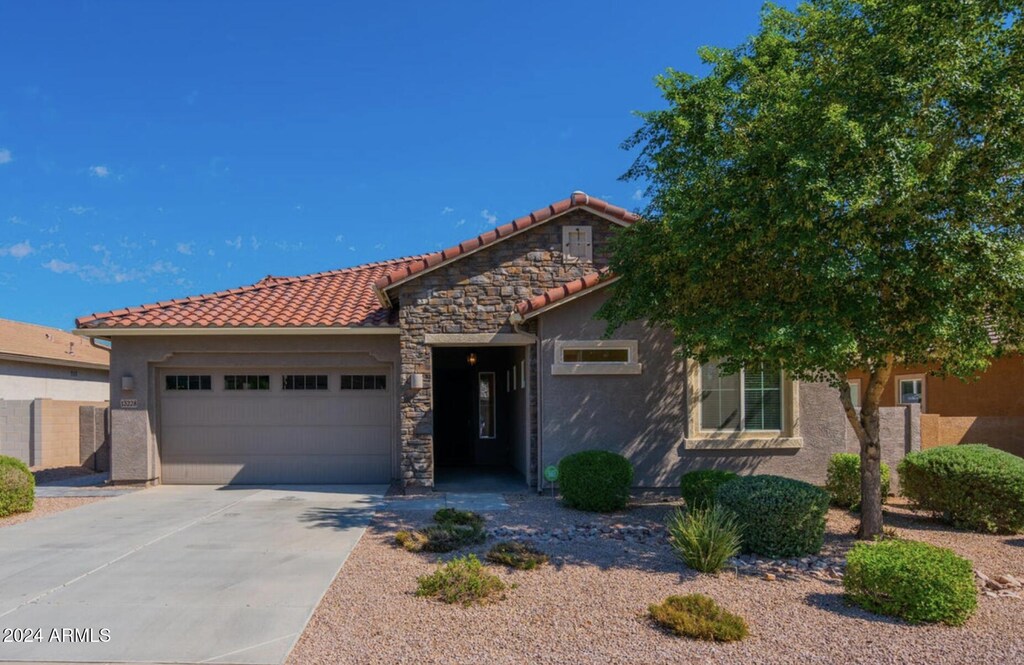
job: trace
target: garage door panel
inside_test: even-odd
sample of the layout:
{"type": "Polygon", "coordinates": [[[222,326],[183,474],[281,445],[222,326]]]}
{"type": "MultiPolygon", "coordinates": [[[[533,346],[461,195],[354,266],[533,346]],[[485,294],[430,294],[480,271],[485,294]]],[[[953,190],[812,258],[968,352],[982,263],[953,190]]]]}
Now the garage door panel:
{"type": "MultiPolygon", "coordinates": [[[[341,370],[319,369],[302,373],[329,374],[331,391],[282,391],[280,370],[271,373],[271,391],[224,391],[222,372],[190,368],[187,374],[211,374],[213,390],[203,391],[162,391],[160,403],[160,446],[163,483],[381,483],[390,480],[393,436],[393,395],[385,391],[343,391],[338,389],[341,370]]],[[[268,374],[266,370],[237,368],[231,372],[241,374],[268,374]]],[[[372,373],[389,374],[382,367],[372,373]]]]}

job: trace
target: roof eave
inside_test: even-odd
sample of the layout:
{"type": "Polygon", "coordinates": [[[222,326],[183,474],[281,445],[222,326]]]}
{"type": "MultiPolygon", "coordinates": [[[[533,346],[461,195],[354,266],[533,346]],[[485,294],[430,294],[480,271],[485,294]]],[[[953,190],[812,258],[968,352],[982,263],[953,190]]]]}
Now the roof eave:
{"type": "Polygon", "coordinates": [[[287,327],[281,326],[269,327],[171,327],[150,326],[146,327],[120,327],[76,328],[72,334],[93,338],[130,337],[143,336],[200,336],[243,335],[247,336],[258,335],[395,335],[399,333],[398,326],[297,326],[287,327]]]}
{"type": "Polygon", "coordinates": [[[618,276],[604,279],[594,285],[570,295],[560,298],[541,307],[520,315],[524,321],[528,320],[554,309],[562,305],[567,304],[582,297],[590,295],[603,288],[616,282],[619,278],[618,276]]]}

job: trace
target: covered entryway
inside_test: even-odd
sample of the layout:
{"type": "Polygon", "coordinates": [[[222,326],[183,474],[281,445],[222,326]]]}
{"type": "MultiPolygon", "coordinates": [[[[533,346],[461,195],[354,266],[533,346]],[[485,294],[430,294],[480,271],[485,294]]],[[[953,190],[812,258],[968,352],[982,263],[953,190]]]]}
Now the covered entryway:
{"type": "Polygon", "coordinates": [[[528,396],[526,372],[526,347],[496,346],[440,347],[433,349],[432,370],[434,417],[434,458],[438,480],[455,472],[462,474],[476,470],[515,473],[524,480],[528,463],[528,396]]]}
{"type": "Polygon", "coordinates": [[[162,369],[158,377],[161,473],[162,482],[172,484],[289,484],[388,483],[391,477],[394,412],[390,368],[370,367],[365,369],[308,367],[293,369],[246,367],[162,369]]]}

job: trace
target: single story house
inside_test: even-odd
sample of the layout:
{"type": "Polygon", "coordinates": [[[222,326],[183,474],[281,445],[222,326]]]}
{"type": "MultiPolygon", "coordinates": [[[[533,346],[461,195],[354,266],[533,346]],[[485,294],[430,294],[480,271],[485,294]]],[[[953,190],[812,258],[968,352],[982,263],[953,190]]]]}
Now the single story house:
{"type": "MultiPolygon", "coordinates": [[[[749,371],[743,376],[720,377],[714,365],[701,366],[675,356],[670,333],[635,323],[605,339],[605,323],[593,317],[616,281],[607,271],[613,235],[638,221],[636,214],[576,191],[571,196],[443,251],[296,277],[269,277],[249,286],[78,318],[78,334],[111,340],[112,470],[114,481],[180,483],[325,483],[398,482],[407,487],[430,487],[449,469],[508,469],[526,484],[544,487],[542,470],[572,452],[595,447],[618,451],[634,462],[638,487],[675,487],[683,471],[708,466],[786,475],[822,483],[830,454],[856,448],[834,390],[823,385],[801,384],[779,373],[749,371]]],[[[886,412],[887,451],[896,459],[920,443],[912,408],[886,412]]]]}
{"type": "Polygon", "coordinates": [[[88,340],[58,329],[0,318],[0,400],[14,400],[37,399],[107,401],[109,394],[109,350],[93,344],[88,340]]]}
{"type": "MultiPolygon", "coordinates": [[[[969,443],[983,443],[1024,457],[1024,357],[1014,352],[994,359],[989,368],[975,380],[968,381],[934,375],[935,366],[900,365],[895,368],[883,392],[881,406],[888,407],[915,404],[920,406],[921,438],[922,448],[969,443]]],[[[853,372],[848,375],[852,394],[858,396],[867,384],[868,377],[863,372],[853,372]]]]}

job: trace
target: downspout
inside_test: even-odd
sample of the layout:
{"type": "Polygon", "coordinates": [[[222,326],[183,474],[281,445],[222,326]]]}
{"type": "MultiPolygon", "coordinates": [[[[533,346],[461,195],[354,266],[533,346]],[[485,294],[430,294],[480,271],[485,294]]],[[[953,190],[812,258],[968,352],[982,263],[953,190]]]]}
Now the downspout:
{"type": "MultiPolygon", "coordinates": [[[[534,377],[536,385],[536,426],[537,430],[536,471],[537,490],[539,494],[543,494],[542,446],[543,430],[543,420],[542,416],[543,402],[541,398],[541,357],[542,345],[541,322],[538,318],[535,346],[536,371],[534,377]]],[[[513,311],[509,318],[514,332],[521,334],[530,334],[520,328],[525,319],[519,312],[513,311]]]]}

